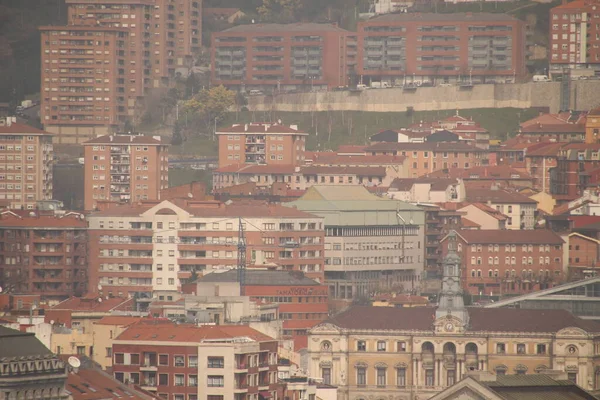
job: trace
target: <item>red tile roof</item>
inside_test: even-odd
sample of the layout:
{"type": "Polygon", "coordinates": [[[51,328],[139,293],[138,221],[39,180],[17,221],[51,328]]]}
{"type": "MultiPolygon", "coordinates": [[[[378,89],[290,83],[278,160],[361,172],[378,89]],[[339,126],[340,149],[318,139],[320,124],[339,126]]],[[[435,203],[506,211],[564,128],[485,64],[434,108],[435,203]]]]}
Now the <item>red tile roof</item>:
{"type": "Polygon", "coordinates": [[[462,217],[461,219],[461,223],[462,227],[467,228],[479,228],[482,226],[469,219],[462,217]]]}
{"type": "Polygon", "coordinates": [[[244,175],[247,174],[251,175],[258,174],[269,174],[288,175],[292,175],[295,171],[295,166],[291,165],[266,165],[244,164],[231,164],[217,169],[213,172],[222,173],[232,173],[244,175]]]}
{"type": "Polygon", "coordinates": [[[69,398],[73,400],[103,400],[124,398],[122,399],[145,400],[152,398],[152,395],[148,393],[141,393],[133,388],[118,381],[114,378],[101,370],[91,369],[80,369],[76,372],[67,374],[67,378],[65,387],[70,393],[69,398]]]}
{"type": "Polygon", "coordinates": [[[471,144],[463,142],[436,142],[414,143],[392,143],[386,142],[384,143],[376,143],[370,146],[365,149],[366,152],[374,152],[407,151],[442,151],[454,152],[452,151],[461,152],[488,152],[488,150],[478,148],[471,144]]]}
{"type": "Polygon", "coordinates": [[[386,167],[355,167],[333,166],[309,166],[307,167],[302,167],[300,172],[304,175],[346,175],[369,176],[386,176],[386,167]]]}
{"type": "Polygon", "coordinates": [[[519,180],[528,180],[532,179],[528,173],[517,170],[507,165],[499,165],[495,166],[478,166],[466,169],[462,168],[450,168],[447,173],[442,170],[438,170],[424,176],[433,177],[461,178],[466,180],[471,179],[482,179],[519,180]]]}
{"type": "Polygon", "coordinates": [[[183,342],[200,343],[206,340],[219,339],[250,338],[250,340],[260,342],[269,341],[273,341],[274,339],[256,330],[244,325],[218,325],[208,326],[182,325],[172,324],[168,329],[161,325],[145,324],[135,324],[128,328],[115,339],[121,341],[159,341],[170,342],[168,341],[183,342]]]}
{"type": "Polygon", "coordinates": [[[90,297],[84,298],[76,297],[72,297],[50,308],[52,310],[69,310],[75,312],[108,312],[116,310],[130,311],[134,309],[134,303],[133,299],[111,298],[90,297]]]}
{"type": "MultiPolygon", "coordinates": [[[[600,324],[594,321],[581,319],[564,310],[548,310],[497,308],[469,308],[470,324],[468,330],[472,332],[536,332],[552,333],[568,327],[576,327],[589,332],[600,332],[600,324]]],[[[356,330],[396,330],[419,331],[433,331],[433,323],[435,319],[435,307],[411,307],[407,308],[355,306],[325,321],[345,329],[356,330]]]]}
{"type": "Polygon", "coordinates": [[[363,145],[340,145],[337,150],[337,154],[344,153],[364,153],[364,149],[369,146],[363,145]]]}
{"type": "Polygon", "coordinates": [[[230,126],[232,127],[218,129],[217,134],[242,133],[252,133],[259,134],[257,133],[270,134],[289,134],[308,135],[308,133],[298,130],[294,129],[289,126],[279,124],[275,123],[252,123],[248,124],[237,124],[230,126]]]}
{"type": "Polygon", "coordinates": [[[477,208],[498,220],[504,220],[508,219],[508,217],[497,210],[487,205],[482,203],[475,202],[473,203],[468,203],[464,206],[466,207],[470,205],[471,205],[477,208]]]}
{"type": "Polygon", "coordinates": [[[458,230],[457,233],[467,244],[538,244],[561,245],[564,243],[563,239],[552,230],[542,229],[537,230],[458,230]]]}
{"type": "Polygon", "coordinates": [[[25,124],[19,123],[11,123],[11,126],[6,125],[0,126],[0,135],[6,134],[17,135],[23,134],[32,135],[52,135],[51,133],[41,130],[25,124]]]}
{"type": "Polygon", "coordinates": [[[564,3],[557,6],[552,9],[553,10],[557,10],[578,9],[587,9],[587,2],[583,0],[575,0],[575,1],[564,3]]]}
{"type": "Polygon", "coordinates": [[[226,16],[228,17],[240,11],[240,9],[238,8],[214,8],[206,7],[208,8],[203,8],[202,15],[208,17],[222,16],[226,16]]]}
{"type": "Polygon", "coordinates": [[[101,325],[106,325],[125,326],[140,322],[144,320],[142,317],[125,316],[115,315],[109,315],[102,318],[98,321],[95,321],[94,324],[101,325]]]}
{"type": "Polygon", "coordinates": [[[350,166],[359,165],[395,165],[402,164],[406,158],[405,156],[383,155],[384,154],[376,155],[346,155],[348,156],[327,152],[318,152],[313,155],[312,161],[312,165],[350,166]]]}
{"type": "Polygon", "coordinates": [[[498,190],[479,188],[467,188],[466,199],[470,202],[486,202],[497,203],[530,204],[536,204],[538,202],[526,196],[516,192],[512,192],[504,189],[496,189],[498,190]]]}
{"type": "Polygon", "coordinates": [[[5,211],[0,213],[0,225],[4,227],[27,228],[86,228],[87,224],[82,214],[74,212],[67,212],[63,215],[40,215],[40,211],[29,211],[25,212],[15,211],[5,211]],[[36,216],[29,216],[30,212],[36,214],[36,216]]]}
{"type": "Polygon", "coordinates": [[[83,143],[83,145],[106,144],[111,144],[118,145],[125,144],[148,145],[167,145],[167,143],[161,141],[154,138],[155,137],[140,135],[120,135],[107,135],[98,137],[90,140],[83,143]]]}

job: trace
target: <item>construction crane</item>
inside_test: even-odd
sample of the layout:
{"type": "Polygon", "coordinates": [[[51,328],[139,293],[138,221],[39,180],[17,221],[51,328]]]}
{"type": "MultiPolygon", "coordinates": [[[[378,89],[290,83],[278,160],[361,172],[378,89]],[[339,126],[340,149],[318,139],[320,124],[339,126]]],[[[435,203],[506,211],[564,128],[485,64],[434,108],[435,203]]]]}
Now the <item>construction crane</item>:
{"type": "Polygon", "coordinates": [[[240,287],[240,296],[245,296],[246,268],[246,241],[244,229],[241,216],[239,218],[238,240],[237,247],[237,270],[238,280],[240,287]]]}

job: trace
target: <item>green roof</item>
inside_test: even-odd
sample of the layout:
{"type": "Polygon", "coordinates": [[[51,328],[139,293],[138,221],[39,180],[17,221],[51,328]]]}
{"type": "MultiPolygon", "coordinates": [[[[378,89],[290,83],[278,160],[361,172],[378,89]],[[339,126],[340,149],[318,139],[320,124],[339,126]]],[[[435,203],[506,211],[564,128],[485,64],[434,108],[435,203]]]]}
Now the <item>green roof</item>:
{"type": "Polygon", "coordinates": [[[27,333],[1,326],[0,327],[0,358],[28,357],[31,356],[43,356],[52,354],[51,351],[36,338],[34,333],[27,333]]]}

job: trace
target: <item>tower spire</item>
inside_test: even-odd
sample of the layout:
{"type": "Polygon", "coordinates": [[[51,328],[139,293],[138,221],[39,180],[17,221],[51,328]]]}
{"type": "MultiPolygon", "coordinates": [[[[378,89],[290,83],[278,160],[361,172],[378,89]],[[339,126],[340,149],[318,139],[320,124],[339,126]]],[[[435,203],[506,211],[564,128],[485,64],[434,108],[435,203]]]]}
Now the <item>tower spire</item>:
{"type": "Polygon", "coordinates": [[[443,269],[442,288],[439,296],[438,307],[436,310],[436,319],[442,317],[451,315],[461,320],[464,326],[468,326],[469,318],[468,312],[464,305],[463,297],[463,293],[460,282],[461,270],[461,258],[457,252],[457,242],[456,237],[457,235],[455,231],[451,231],[447,237],[448,252],[443,261],[443,269]]]}

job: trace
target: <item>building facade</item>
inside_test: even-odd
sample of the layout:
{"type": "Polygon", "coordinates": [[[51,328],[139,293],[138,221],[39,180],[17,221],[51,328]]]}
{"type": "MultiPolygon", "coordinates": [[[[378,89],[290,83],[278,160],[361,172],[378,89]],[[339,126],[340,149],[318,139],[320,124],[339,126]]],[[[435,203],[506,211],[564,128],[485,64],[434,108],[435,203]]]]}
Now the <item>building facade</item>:
{"type": "Polygon", "coordinates": [[[357,36],[359,45],[358,73],[372,81],[394,81],[399,84],[411,84],[418,85],[424,82],[462,82],[477,83],[494,81],[503,82],[525,74],[525,32],[523,22],[507,15],[483,13],[423,14],[409,13],[398,13],[379,16],[359,23],[357,36]]]}
{"type": "Polygon", "coordinates": [[[597,323],[576,317],[564,310],[537,310],[466,308],[463,303],[460,285],[461,259],[454,250],[449,250],[443,264],[444,274],[438,307],[393,308],[389,307],[354,307],[318,325],[310,331],[308,355],[310,376],[319,376],[326,383],[338,386],[341,400],[387,397],[402,399],[429,398],[466,377],[468,372],[473,370],[488,371],[498,374],[533,374],[550,368],[566,372],[569,378],[584,389],[593,390],[600,386],[600,375],[596,369],[597,323]]]}
{"type": "Polygon", "coordinates": [[[365,153],[373,155],[390,155],[406,157],[405,163],[411,175],[407,177],[414,178],[419,177],[440,170],[444,170],[452,168],[468,168],[489,165],[489,151],[470,144],[458,142],[431,142],[427,143],[377,143],[366,148],[365,153]]]}
{"type": "Polygon", "coordinates": [[[217,399],[248,400],[259,400],[259,393],[262,398],[282,398],[283,387],[277,380],[278,347],[277,341],[246,326],[211,326],[199,327],[187,325],[176,325],[166,322],[154,324],[151,321],[134,325],[118,336],[113,345],[113,374],[118,381],[132,383],[163,398],[171,398],[177,400],[217,399]]]}
{"type": "Polygon", "coordinates": [[[236,165],[240,166],[260,164],[286,166],[303,165],[305,158],[305,147],[308,134],[299,130],[296,125],[287,126],[276,123],[272,124],[260,123],[242,124],[219,130],[216,134],[219,140],[219,167],[230,165],[236,165]]]}
{"type": "Polygon", "coordinates": [[[457,252],[460,257],[463,266],[461,280],[464,290],[473,295],[480,295],[499,296],[519,294],[545,289],[564,282],[566,278],[564,271],[563,247],[564,243],[563,239],[551,230],[536,230],[532,233],[522,230],[515,231],[507,230],[459,230],[457,234],[457,252]]]}
{"type": "Polygon", "coordinates": [[[290,90],[309,90],[348,86],[353,75],[357,56],[357,47],[355,34],[331,24],[303,23],[293,24],[252,24],[240,25],[212,34],[211,59],[213,67],[212,78],[213,84],[220,84],[244,91],[261,90],[273,93],[290,90]]]}
{"type": "Polygon", "coordinates": [[[24,293],[39,295],[41,300],[51,302],[61,300],[71,296],[81,296],[87,292],[87,268],[88,264],[87,241],[87,225],[82,214],[73,212],[42,212],[4,211],[0,215],[0,284],[5,292],[24,293]]]}
{"type": "Polygon", "coordinates": [[[27,333],[0,326],[0,353],[3,357],[0,363],[1,370],[0,377],[0,392],[3,398],[9,400],[14,400],[35,394],[41,399],[51,399],[66,400],[70,398],[69,393],[64,389],[67,378],[67,371],[64,362],[52,353],[37,339],[33,333],[27,333]]]}
{"type": "Polygon", "coordinates": [[[237,248],[240,224],[244,228],[247,249],[246,257],[247,265],[260,267],[275,264],[286,270],[297,270],[305,272],[308,277],[323,281],[323,252],[324,234],[322,218],[300,211],[281,206],[256,203],[226,205],[218,202],[185,202],[173,203],[164,201],[134,206],[126,206],[93,213],[88,218],[90,233],[90,290],[94,290],[100,283],[104,294],[118,296],[137,295],[150,299],[153,291],[176,292],[181,288],[181,281],[190,278],[194,272],[234,269],[237,265],[237,248]]]}
{"type": "Polygon", "coordinates": [[[168,146],[160,141],[160,136],[150,137],[137,135],[106,135],[84,142],[84,210],[96,210],[99,203],[113,202],[130,203],[146,200],[159,200],[161,190],[168,188],[168,146]]]}
{"type": "Polygon", "coordinates": [[[201,44],[202,0],[127,0],[122,2],[85,0],[67,0],[68,26],[42,27],[42,92],[41,113],[42,122],[48,131],[57,134],[56,141],[63,143],[80,143],[94,137],[112,133],[126,121],[133,121],[137,116],[136,101],[153,88],[166,87],[170,79],[175,77],[178,70],[185,75],[192,64],[193,54],[199,52],[201,44]]]}
{"type": "Polygon", "coordinates": [[[52,171],[53,155],[52,136],[48,133],[29,126],[14,122],[11,116],[0,124],[0,203],[14,209],[34,209],[38,200],[52,200],[52,171]]]}
{"type": "Polygon", "coordinates": [[[590,185],[598,186],[598,170],[600,167],[600,143],[587,144],[579,143],[562,148],[558,152],[557,157],[556,166],[550,169],[550,193],[553,195],[558,195],[567,200],[573,200],[583,196],[585,191],[590,185]]]}
{"type": "Polygon", "coordinates": [[[477,188],[468,188],[466,199],[469,202],[483,203],[490,207],[495,208],[498,212],[503,214],[507,217],[505,225],[505,228],[509,230],[524,230],[534,229],[535,225],[535,214],[537,207],[537,201],[519,193],[501,189],[493,185],[491,189],[477,188]]]}
{"type": "Polygon", "coordinates": [[[598,48],[600,31],[597,25],[600,20],[600,16],[594,8],[594,3],[583,0],[578,0],[570,2],[564,2],[550,10],[549,26],[550,30],[550,52],[549,56],[550,66],[550,75],[563,74],[563,67],[575,70],[589,69],[593,72],[600,63],[600,52],[598,48]]]}
{"type": "Polygon", "coordinates": [[[297,209],[325,218],[325,282],[330,288],[329,293],[332,298],[347,300],[368,297],[371,292],[381,288],[390,288],[412,290],[416,288],[423,272],[424,256],[424,211],[418,207],[399,201],[392,200],[371,194],[363,187],[341,187],[325,185],[312,186],[300,199],[286,204],[297,209]]]}

